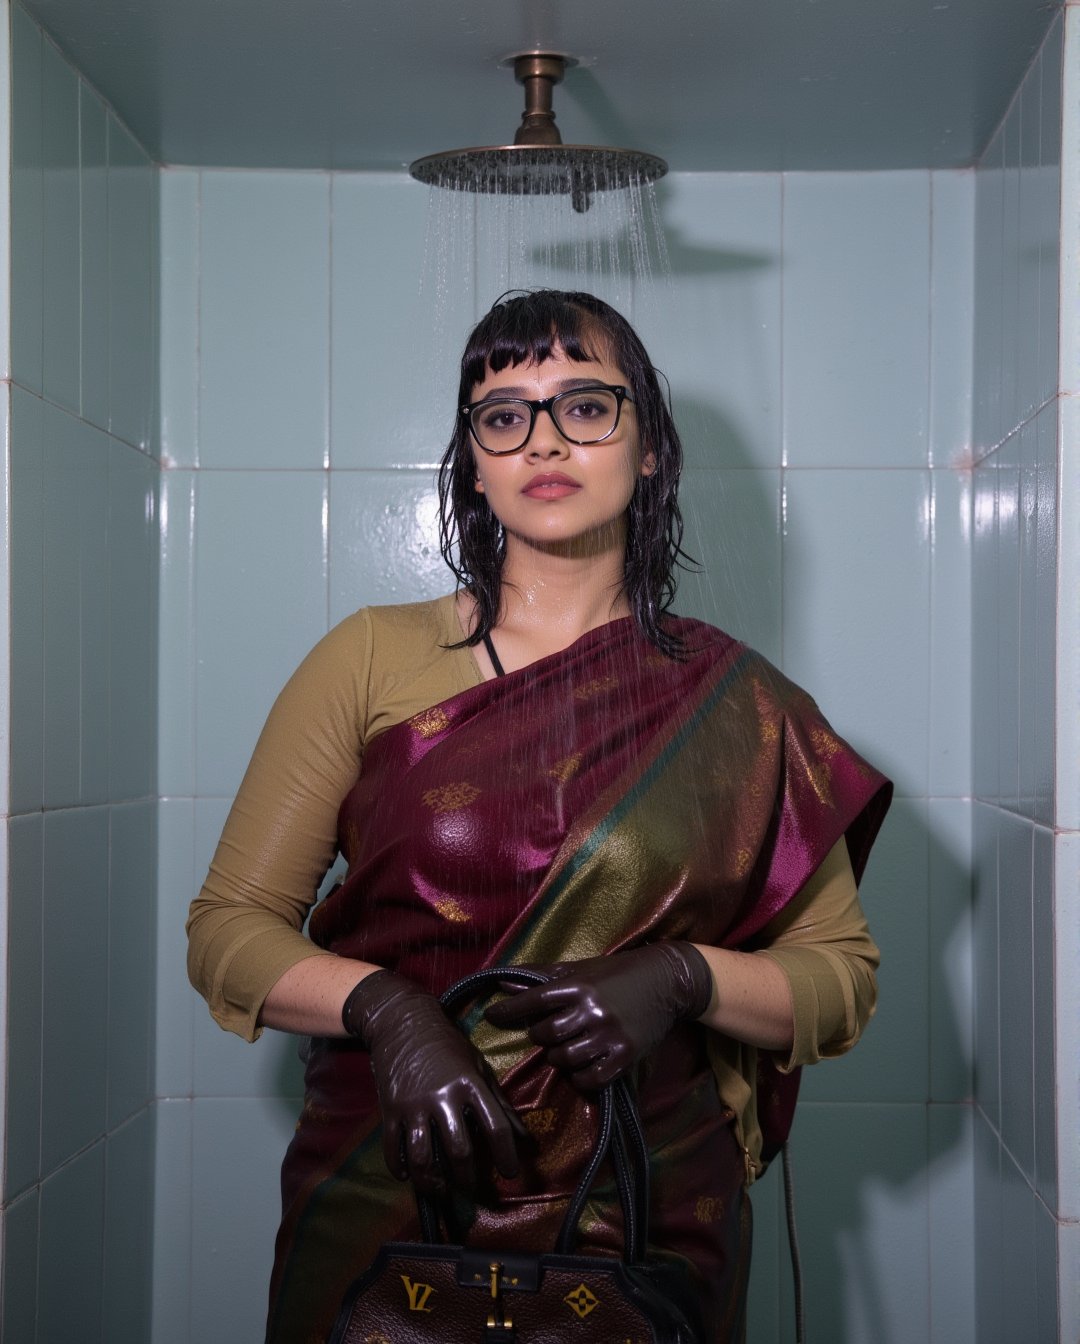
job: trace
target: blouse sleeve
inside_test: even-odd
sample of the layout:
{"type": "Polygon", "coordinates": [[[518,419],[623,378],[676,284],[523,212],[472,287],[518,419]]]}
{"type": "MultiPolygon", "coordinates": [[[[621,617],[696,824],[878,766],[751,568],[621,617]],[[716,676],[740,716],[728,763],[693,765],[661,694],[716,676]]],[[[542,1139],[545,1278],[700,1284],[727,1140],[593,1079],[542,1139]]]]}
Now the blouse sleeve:
{"type": "Polygon", "coordinates": [[[794,1044],[788,1059],[775,1061],[782,1072],[847,1052],[859,1038],[876,1007],[876,972],[881,956],[869,933],[858,896],[847,844],[841,837],[797,896],[768,923],[756,940],[756,953],[777,963],[788,979],[794,1013],[794,1044]]]}
{"type": "Polygon", "coordinates": [[[363,747],[371,658],[371,618],[362,610],[333,629],[304,660],[273,706],[231,810],[203,888],[191,907],[188,922],[188,973],[193,985],[207,999],[212,1016],[222,1027],[253,1041],[261,1032],[256,1020],[268,992],[286,970],[307,957],[332,955],[317,948],[301,931],[322,880],[335,857],[337,815],[341,802],[357,778],[363,747]]]}

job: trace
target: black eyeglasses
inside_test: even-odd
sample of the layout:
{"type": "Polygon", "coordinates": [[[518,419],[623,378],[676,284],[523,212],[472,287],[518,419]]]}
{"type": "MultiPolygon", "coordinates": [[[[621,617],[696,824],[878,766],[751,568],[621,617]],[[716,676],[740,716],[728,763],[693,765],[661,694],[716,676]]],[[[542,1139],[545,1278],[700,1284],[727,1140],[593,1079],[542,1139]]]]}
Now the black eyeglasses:
{"type": "Polygon", "coordinates": [[[537,412],[547,411],[562,438],[576,445],[590,445],[604,441],[614,433],[618,425],[623,401],[633,404],[626,387],[597,384],[565,391],[548,398],[536,400],[491,397],[459,408],[478,446],[489,455],[504,455],[519,451],[525,447],[534,428],[537,412]]]}

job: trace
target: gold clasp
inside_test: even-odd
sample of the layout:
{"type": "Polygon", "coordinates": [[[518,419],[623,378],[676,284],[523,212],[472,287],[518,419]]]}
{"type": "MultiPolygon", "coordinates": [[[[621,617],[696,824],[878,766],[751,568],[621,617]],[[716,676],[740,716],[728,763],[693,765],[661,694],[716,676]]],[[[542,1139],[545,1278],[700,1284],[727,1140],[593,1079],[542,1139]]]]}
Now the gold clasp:
{"type": "Polygon", "coordinates": [[[488,1330],[511,1330],[513,1326],[512,1320],[506,1315],[500,1294],[500,1280],[502,1268],[501,1263],[493,1262],[489,1265],[492,1305],[488,1316],[487,1325],[488,1330]]]}

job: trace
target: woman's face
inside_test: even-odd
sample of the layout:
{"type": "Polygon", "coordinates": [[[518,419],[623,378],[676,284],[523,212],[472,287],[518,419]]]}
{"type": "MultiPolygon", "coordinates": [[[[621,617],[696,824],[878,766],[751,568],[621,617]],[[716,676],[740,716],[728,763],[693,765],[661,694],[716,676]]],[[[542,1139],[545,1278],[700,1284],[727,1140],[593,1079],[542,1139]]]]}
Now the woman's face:
{"type": "MultiPolygon", "coordinates": [[[[504,456],[490,456],[471,439],[476,472],[475,489],[483,494],[510,538],[542,546],[591,541],[606,546],[614,539],[625,545],[625,515],[638,478],[656,470],[653,454],[642,455],[634,406],[626,399],[615,431],[599,444],[579,445],[569,442],[558,431],[549,413],[539,411],[524,449],[504,456]]],[[[585,361],[569,360],[557,346],[543,363],[511,366],[498,373],[489,372],[473,389],[472,402],[509,397],[536,401],[591,384],[629,386],[626,374],[606,358],[585,361]]]]}

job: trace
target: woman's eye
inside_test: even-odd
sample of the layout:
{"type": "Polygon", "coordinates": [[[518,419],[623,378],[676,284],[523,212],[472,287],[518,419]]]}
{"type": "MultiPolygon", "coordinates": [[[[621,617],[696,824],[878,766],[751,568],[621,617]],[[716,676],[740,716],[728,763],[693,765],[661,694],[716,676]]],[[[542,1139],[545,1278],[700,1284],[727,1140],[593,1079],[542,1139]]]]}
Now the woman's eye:
{"type": "Polygon", "coordinates": [[[610,414],[610,409],[605,400],[592,395],[576,397],[568,400],[563,409],[563,414],[568,415],[578,420],[593,420],[610,414]]]}
{"type": "Polygon", "coordinates": [[[483,411],[480,418],[482,428],[495,432],[505,431],[518,428],[523,422],[525,418],[520,408],[510,405],[496,405],[483,411]]]}

